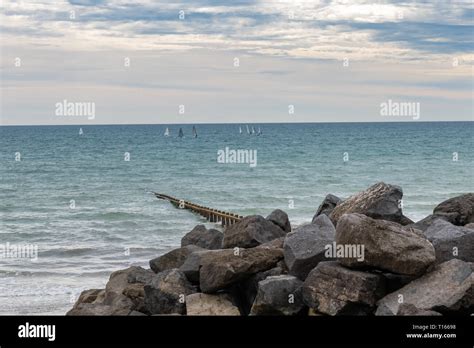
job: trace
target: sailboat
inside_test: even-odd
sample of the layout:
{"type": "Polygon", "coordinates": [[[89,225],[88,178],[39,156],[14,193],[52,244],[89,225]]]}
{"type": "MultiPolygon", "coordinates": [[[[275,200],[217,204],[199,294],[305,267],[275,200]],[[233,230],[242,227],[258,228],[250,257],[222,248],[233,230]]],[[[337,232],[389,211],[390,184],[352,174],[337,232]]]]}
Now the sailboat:
{"type": "Polygon", "coordinates": [[[164,136],[169,136],[170,134],[168,126],[165,131],[164,136]]]}
{"type": "Polygon", "coordinates": [[[262,134],[261,129],[259,126],[258,129],[257,136],[260,136],[262,134]]]}
{"type": "Polygon", "coordinates": [[[184,136],[182,128],[180,128],[178,133],[178,137],[181,138],[184,136]]]}
{"type": "Polygon", "coordinates": [[[250,134],[250,131],[248,125],[246,125],[246,128],[247,134],[250,134]]]}
{"type": "Polygon", "coordinates": [[[192,133],[193,137],[196,138],[197,138],[198,135],[197,134],[196,128],[197,127],[193,126],[192,133]]]}
{"type": "Polygon", "coordinates": [[[81,127],[79,130],[79,135],[83,135],[83,131],[81,127]]]}
{"type": "Polygon", "coordinates": [[[240,125],[239,128],[239,134],[242,134],[242,129],[240,125]]]}
{"type": "Polygon", "coordinates": [[[251,132],[251,134],[255,134],[255,129],[252,125],[251,132]]]}

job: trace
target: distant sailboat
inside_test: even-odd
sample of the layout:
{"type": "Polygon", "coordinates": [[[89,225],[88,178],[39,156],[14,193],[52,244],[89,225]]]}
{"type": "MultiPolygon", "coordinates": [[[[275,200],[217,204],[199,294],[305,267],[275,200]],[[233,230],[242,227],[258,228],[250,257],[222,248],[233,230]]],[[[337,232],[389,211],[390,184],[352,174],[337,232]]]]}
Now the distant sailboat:
{"type": "Polygon", "coordinates": [[[178,137],[181,138],[184,136],[182,128],[179,129],[178,137]]]}
{"type": "Polygon", "coordinates": [[[239,125],[239,134],[242,134],[242,129],[239,125]]]}
{"type": "Polygon", "coordinates": [[[165,131],[164,136],[169,136],[170,134],[168,126],[165,131]]]}
{"type": "Polygon", "coordinates": [[[252,125],[251,132],[251,134],[255,134],[255,129],[252,125]]]}
{"type": "Polygon", "coordinates": [[[81,127],[79,130],[79,135],[83,135],[83,131],[81,127]]]}
{"type": "Polygon", "coordinates": [[[250,131],[248,125],[246,125],[246,128],[247,134],[250,134],[250,131]]]}
{"type": "Polygon", "coordinates": [[[257,136],[260,136],[262,134],[261,129],[259,126],[258,129],[257,136]]]}
{"type": "Polygon", "coordinates": [[[196,128],[197,127],[193,126],[192,133],[193,137],[196,138],[197,138],[198,135],[197,134],[196,128]]]}

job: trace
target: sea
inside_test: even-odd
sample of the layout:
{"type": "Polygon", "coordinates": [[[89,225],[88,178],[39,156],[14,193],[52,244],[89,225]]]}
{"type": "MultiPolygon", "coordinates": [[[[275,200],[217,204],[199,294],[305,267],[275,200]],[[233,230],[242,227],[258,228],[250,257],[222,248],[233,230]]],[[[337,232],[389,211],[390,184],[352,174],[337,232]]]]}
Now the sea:
{"type": "Polygon", "coordinates": [[[360,123],[254,124],[255,134],[248,134],[245,124],[196,124],[197,137],[192,136],[192,125],[1,126],[0,134],[0,315],[63,315],[70,309],[82,290],[104,287],[111,272],[134,265],[148,267],[149,260],[180,246],[180,239],[197,224],[216,227],[201,217],[156,198],[152,192],[163,193],[202,205],[243,215],[259,214],[265,217],[276,208],[286,211],[293,226],[309,223],[322,200],[329,193],[345,198],[380,181],[401,186],[404,192],[403,209],[405,214],[415,222],[430,214],[437,204],[453,196],[474,191],[473,122],[402,122],[398,123],[360,123]],[[163,136],[166,128],[170,130],[170,137],[163,136]],[[179,127],[185,136],[178,138],[179,127]]]}

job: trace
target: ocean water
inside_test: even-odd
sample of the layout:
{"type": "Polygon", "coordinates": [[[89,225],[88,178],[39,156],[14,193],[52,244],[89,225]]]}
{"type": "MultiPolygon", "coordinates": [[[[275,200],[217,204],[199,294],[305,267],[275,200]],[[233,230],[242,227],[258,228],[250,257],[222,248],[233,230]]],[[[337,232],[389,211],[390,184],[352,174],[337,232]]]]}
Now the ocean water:
{"type": "Polygon", "coordinates": [[[258,214],[265,216],[278,207],[288,212],[293,226],[309,222],[325,195],[332,193],[344,198],[379,181],[400,185],[404,191],[404,213],[412,219],[418,220],[429,214],[435,205],[448,198],[474,190],[473,122],[433,123],[401,123],[277,124],[260,125],[263,134],[258,136],[239,133],[239,125],[197,125],[198,138],[191,137],[191,125],[169,125],[171,137],[163,137],[165,125],[110,126],[82,126],[83,134],[79,135],[79,126],[0,127],[0,245],[30,245],[38,250],[37,259],[6,257],[0,258],[0,314],[65,314],[83,289],[104,287],[111,272],[133,265],[148,266],[148,260],[179,246],[181,237],[205,219],[187,211],[176,209],[166,202],[155,198],[150,191],[168,194],[204,205],[245,215],[258,214]],[[217,152],[226,148],[257,150],[257,165],[218,163],[217,152]],[[177,138],[179,126],[184,129],[185,138],[177,138]],[[128,152],[131,160],[125,161],[128,152]]]}

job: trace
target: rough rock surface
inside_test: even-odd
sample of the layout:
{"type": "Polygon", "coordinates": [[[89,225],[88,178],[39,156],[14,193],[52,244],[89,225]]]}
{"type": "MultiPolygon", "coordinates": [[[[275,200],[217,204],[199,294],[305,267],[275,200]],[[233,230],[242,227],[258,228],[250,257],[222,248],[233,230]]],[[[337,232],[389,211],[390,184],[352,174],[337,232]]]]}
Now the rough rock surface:
{"type": "Polygon", "coordinates": [[[338,197],[334,195],[330,194],[328,194],[318,208],[312,220],[314,223],[314,221],[319,215],[324,214],[328,216],[330,216],[331,213],[338,204],[342,202],[342,200],[338,197]]]}
{"type": "Polygon", "coordinates": [[[240,315],[238,307],[233,304],[229,295],[227,294],[213,294],[196,293],[186,296],[186,307],[187,315],[212,315],[231,316],[240,315]]]}
{"type": "Polygon", "coordinates": [[[352,268],[372,267],[394,273],[409,275],[418,275],[423,273],[429,266],[435,262],[435,251],[433,245],[423,236],[421,231],[415,230],[390,221],[376,220],[361,214],[345,214],[339,221],[336,231],[336,244],[343,245],[360,245],[364,247],[364,254],[362,262],[358,259],[349,257],[338,258],[339,263],[352,268]]]}
{"type": "Polygon", "coordinates": [[[282,230],[286,232],[290,232],[291,230],[291,225],[287,214],[283,211],[279,209],[275,209],[271,214],[267,216],[267,220],[272,222],[282,229],[282,230]]]}
{"type": "Polygon", "coordinates": [[[385,294],[385,288],[384,279],[381,275],[358,271],[348,269],[340,265],[336,261],[320,262],[317,267],[311,271],[306,279],[302,288],[303,300],[305,304],[319,312],[331,315],[359,315],[369,313],[376,302],[380,298],[385,294]]]}
{"type": "Polygon", "coordinates": [[[474,262],[474,229],[454,225],[441,219],[438,219],[432,223],[430,227],[424,232],[425,236],[431,241],[435,249],[436,255],[436,262],[440,263],[451,259],[456,258],[469,262],[474,262]]]}
{"type": "Polygon", "coordinates": [[[434,311],[420,309],[413,305],[414,304],[409,304],[401,303],[399,307],[397,315],[400,316],[439,316],[443,315],[439,313],[434,311]]]}
{"type": "Polygon", "coordinates": [[[283,258],[283,249],[263,248],[256,247],[248,249],[230,249],[217,251],[214,253],[208,253],[203,256],[199,274],[201,291],[205,293],[211,293],[221,289],[247,278],[256,273],[270,269],[276,266],[277,262],[283,258]]]}
{"type": "Polygon", "coordinates": [[[171,251],[165,254],[153,259],[149,263],[150,267],[155,273],[159,273],[169,269],[178,268],[184,263],[186,259],[192,252],[196,251],[203,250],[201,247],[194,245],[187,245],[180,248],[171,251]]]}
{"type": "Polygon", "coordinates": [[[181,246],[183,247],[189,245],[195,245],[202,248],[212,250],[216,249],[220,249],[222,245],[223,233],[215,229],[208,229],[203,225],[197,225],[181,239],[181,246]]]}
{"type": "Polygon", "coordinates": [[[474,193],[467,193],[447,200],[441,203],[433,209],[433,214],[438,215],[445,217],[448,221],[455,225],[462,226],[474,222],[474,193]]]}
{"type": "Polygon", "coordinates": [[[184,274],[177,269],[172,269],[161,272],[155,275],[151,281],[145,285],[144,289],[145,293],[145,305],[149,313],[154,314],[186,314],[186,309],[185,300],[186,296],[196,292],[196,289],[189,283],[184,274]]]}
{"type": "Polygon", "coordinates": [[[304,280],[308,274],[319,262],[328,260],[325,256],[325,247],[333,242],[335,238],[335,229],[331,221],[326,215],[322,214],[315,219],[313,223],[300,226],[286,236],[283,246],[284,252],[284,259],[290,274],[304,280]]]}
{"type": "Polygon", "coordinates": [[[258,283],[258,292],[250,312],[251,315],[296,315],[302,312],[306,308],[302,300],[301,291],[302,281],[293,276],[287,275],[280,275],[278,276],[270,276],[258,283]]]}
{"type": "Polygon", "coordinates": [[[248,248],[254,247],[286,235],[285,231],[274,223],[258,215],[244,217],[241,221],[240,221],[227,227],[225,230],[222,244],[222,248],[231,248],[235,247],[248,248]]]}
{"type": "Polygon", "coordinates": [[[366,215],[375,219],[379,219],[396,222],[405,225],[413,222],[402,214],[401,202],[403,194],[402,190],[399,186],[389,185],[382,182],[379,182],[366,190],[350,197],[339,204],[334,208],[330,215],[331,219],[336,226],[342,215],[349,213],[360,213],[366,215]]]}
{"type": "Polygon", "coordinates": [[[396,315],[399,310],[401,300],[406,304],[411,304],[421,310],[435,311],[443,314],[455,311],[467,313],[471,313],[474,309],[474,300],[473,279],[472,269],[470,264],[460,260],[452,259],[436,266],[432,271],[417,279],[400,289],[384,297],[377,303],[378,307],[375,315],[396,315]]]}

